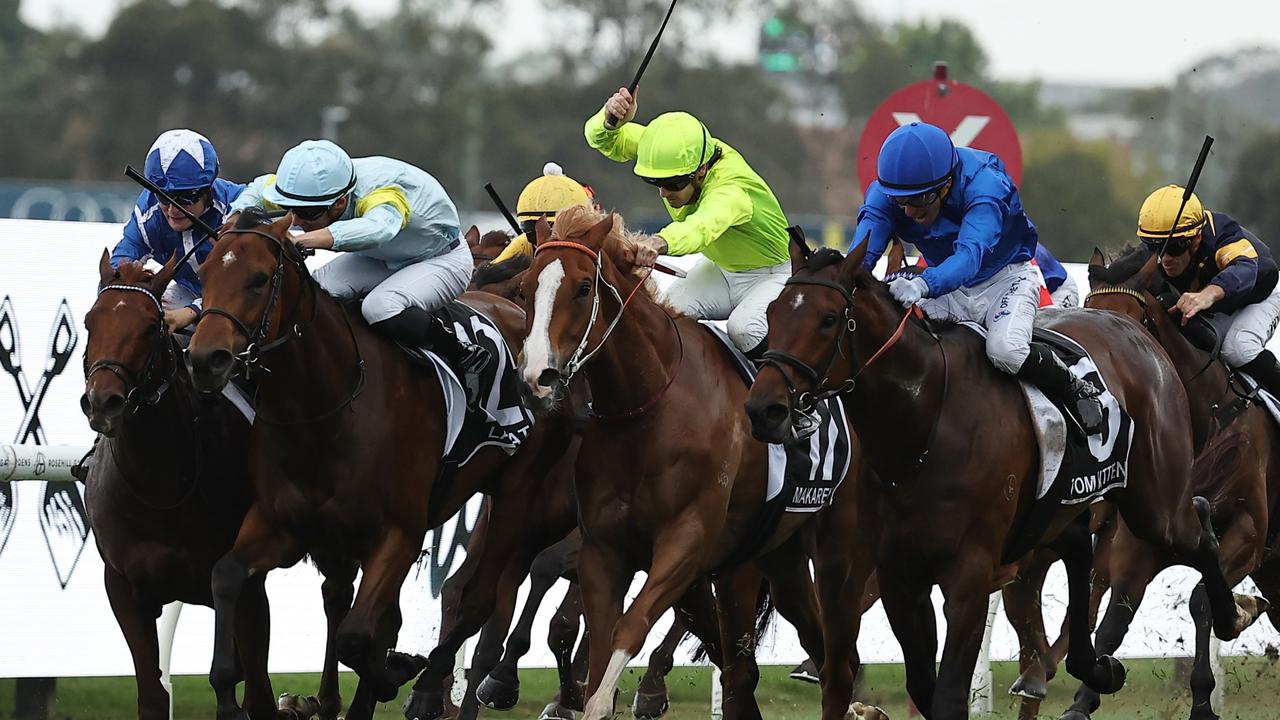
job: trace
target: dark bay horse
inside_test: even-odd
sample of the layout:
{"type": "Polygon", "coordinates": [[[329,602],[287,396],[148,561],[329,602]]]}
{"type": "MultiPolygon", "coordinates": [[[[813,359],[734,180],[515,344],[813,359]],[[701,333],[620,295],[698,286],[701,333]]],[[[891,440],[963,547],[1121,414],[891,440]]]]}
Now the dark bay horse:
{"type": "MultiPolygon", "coordinates": [[[[348,718],[369,718],[376,702],[389,701],[420,666],[388,653],[400,626],[399,595],[402,582],[421,549],[426,530],[444,523],[477,491],[497,492],[502,483],[539,482],[563,453],[570,431],[553,420],[538,424],[513,457],[496,448],[481,448],[467,464],[439,483],[444,445],[444,399],[434,372],[415,366],[400,349],[368,328],[353,305],[340,303],[319,288],[289,237],[287,218],[268,225],[259,214],[245,213],[219,236],[209,260],[200,267],[206,305],[190,347],[193,380],[201,391],[218,391],[240,367],[251,369],[258,386],[257,417],[248,438],[248,459],[255,497],[232,549],[214,566],[215,658],[210,680],[216,689],[232,685],[234,670],[231,631],[244,584],[274,568],[292,565],[308,552],[324,574],[359,563],[364,575],[353,603],[335,628],[337,658],[362,678],[348,718]]],[[[466,296],[468,303],[495,321],[509,343],[518,350],[523,320],[519,308],[492,295],[466,296]]],[[[496,586],[495,563],[481,563],[469,582],[479,588],[496,586]]],[[[493,593],[476,592],[478,627],[492,609],[493,593]]],[[[439,699],[442,676],[452,668],[452,652],[430,691],[439,699]]],[[[219,718],[229,717],[233,709],[219,704],[219,718]]],[[[503,510],[518,519],[528,507],[503,510]]]]}
{"type": "MultiPolygon", "coordinates": [[[[905,655],[908,693],[928,718],[966,718],[970,683],[983,632],[987,602],[1009,532],[1029,510],[1039,475],[1039,451],[1023,394],[1015,381],[992,367],[977,336],[960,327],[936,331],[900,308],[883,283],[862,268],[866,243],[844,257],[834,250],[817,250],[769,309],[771,356],[781,361],[763,369],[750,393],[748,409],[757,438],[774,440],[785,435],[796,403],[818,394],[845,393],[871,469],[860,484],[875,503],[865,514],[874,518],[876,565],[884,607],[905,655]],[[930,591],[935,583],[943,588],[947,629],[940,665],[935,668],[937,641],[930,591]]],[[[1236,606],[1218,565],[1217,541],[1208,516],[1208,501],[1191,496],[1190,422],[1185,393],[1166,355],[1146,332],[1124,317],[1093,311],[1076,311],[1039,319],[1085,346],[1135,423],[1126,488],[1109,494],[1136,534],[1191,559],[1206,581],[1217,635],[1234,637],[1236,606]]],[[[1088,529],[1072,521],[1082,508],[1063,508],[1041,542],[1054,541],[1068,568],[1070,637],[1067,670],[1100,692],[1114,692],[1124,684],[1123,666],[1110,657],[1096,655],[1088,631],[1087,609],[1092,558],[1088,529]]]]}
{"type": "Polygon", "coordinates": [[[512,237],[503,230],[494,230],[481,234],[476,226],[472,225],[463,236],[471,250],[474,267],[478,267],[495,259],[506,247],[511,241],[512,237]]]}
{"type": "MultiPolygon", "coordinates": [[[[722,663],[726,718],[760,718],[753,694],[759,674],[754,662],[755,618],[762,569],[769,579],[778,609],[793,622],[810,657],[823,659],[824,718],[844,718],[852,691],[859,615],[848,608],[849,599],[859,597],[872,567],[861,540],[855,494],[838,492],[835,505],[819,514],[817,576],[824,612],[819,615],[796,517],[785,518],[769,551],[757,556],[756,567],[726,563],[752,532],[765,494],[766,445],[752,440],[743,406],[747,390],[725,349],[693,320],[674,316],[653,298],[633,263],[633,251],[614,215],[603,216],[585,208],[570,208],[558,216],[553,233],[544,221],[537,226],[538,251],[522,282],[528,335],[520,364],[527,384],[544,409],[562,401],[566,385],[581,368],[593,394],[593,415],[586,428],[575,479],[583,543],[577,562],[590,641],[587,720],[612,717],[616,687],[628,661],[636,655],[657,618],[674,604],[703,641],[719,637],[711,656],[722,663]],[[646,582],[624,614],[622,601],[635,571],[648,571],[646,582]],[[715,597],[704,577],[714,571],[715,597]]],[[[856,442],[850,476],[859,472],[856,442]]]]}
{"type": "MultiPolygon", "coordinates": [[[[1109,276],[1101,252],[1096,250],[1090,262],[1090,291],[1083,306],[1108,310],[1127,316],[1147,329],[1167,352],[1190,398],[1192,435],[1185,439],[1196,454],[1193,492],[1210,500],[1213,523],[1219,534],[1221,565],[1228,584],[1232,586],[1260,568],[1277,538],[1268,520],[1280,494],[1280,429],[1260,403],[1241,403],[1226,365],[1193,344],[1154,293],[1163,290],[1155,255],[1131,278],[1109,276]],[[1239,403],[1244,408],[1223,428],[1218,414],[1239,403]]],[[[1166,550],[1136,537],[1122,517],[1115,519],[1108,541],[1106,565],[1099,568],[1094,597],[1111,588],[1109,606],[1096,634],[1099,651],[1106,652],[1120,645],[1154,575],[1178,561],[1166,550]]],[[[1190,604],[1197,635],[1195,666],[1191,675],[1192,719],[1216,718],[1210,699],[1214,685],[1208,654],[1210,619],[1203,588],[1197,588],[1190,604]]],[[[1237,595],[1236,633],[1243,632],[1268,605],[1263,599],[1237,595]]],[[[1101,699],[1087,688],[1081,688],[1064,718],[1083,720],[1098,708],[1101,699]]],[[[1258,572],[1259,587],[1272,603],[1280,602],[1280,587],[1272,575],[1258,572]]]]}
{"type": "MultiPolygon", "coordinates": [[[[106,251],[101,258],[99,296],[84,319],[88,334],[85,389],[81,404],[92,428],[101,433],[86,478],[85,501],[91,529],[104,562],[106,593],[134,660],[139,719],[162,720],[169,718],[170,699],[160,683],[159,654],[155,622],[164,604],[175,600],[212,607],[209,576],[216,561],[230,549],[250,503],[250,486],[244,452],[250,423],[223,398],[200,400],[190,384],[164,323],[160,298],[174,274],[173,260],[154,276],[140,264],[126,263],[113,271],[106,251]]],[[[260,577],[246,586],[235,634],[238,669],[245,681],[244,710],[254,720],[277,718],[276,699],[266,672],[268,608],[260,577]]],[[[321,694],[331,718],[337,718],[337,665],[326,675],[321,694]]]]}

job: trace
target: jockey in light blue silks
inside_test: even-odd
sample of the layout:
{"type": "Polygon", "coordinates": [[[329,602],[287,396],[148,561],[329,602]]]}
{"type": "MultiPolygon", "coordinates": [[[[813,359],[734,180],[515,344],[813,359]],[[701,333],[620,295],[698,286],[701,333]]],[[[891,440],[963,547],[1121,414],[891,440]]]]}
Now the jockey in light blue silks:
{"type": "Polygon", "coordinates": [[[412,165],[386,157],[350,158],[342,148],[327,140],[307,140],[285,153],[275,174],[257,177],[232,206],[233,212],[252,207],[278,207],[291,211],[293,223],[305,232],[292,238],[300,247],[329,249],[342,253],[313,273],[324,290],[339,298],[362,298],[362,315],[373,328],[404,345],[431,349],[457,370],[473,406],[478,397],[479,372],[489,363],[489,353],[482,347],[464,341],[433,313],[466,291],[474,266],[468,244],[461,240],[457,210],[441,184],[430,174],[412,165]]]}
{"type": "Polygon", "coordinates": [[[885,141],[878,157],[878,180],[872,183],[858,214],[854,244],[868,243],[865,265],[872,268],[893,235],[916,246],[930,265],[921,275],[892,279],[888,289],[906,307],[917,303],[931,318],[976,322],[987,328],[986,351],[996,368],[1026,380],[1073,408],[1085,432],[1096,434],[1104,427],[1098,388],[1073,376],[1049,348],[1030,340],[1042,282],[1030,262],[1037,246],[1037,232],[1022,207],[1018,191],[995,154],[955,146],[946,132],[928,123],[914,122],[895,130],[885,141]]]}
{"type": "MultiPolygon", "coordinates": [[[[202,288],[196,270],[210,251],[212,242],[179,209],[162,200],[148,190],[142,190],[121,238],[109,259],[113,268],[130,261],[143,262],[151,258],[163,264],[175,256],[182,257],[194,246],[200,245],[187,262],[177,269],[173,282],[162,297],[165,321],[171,333],[196,321],[201,307],[202,288]]],[[[173,129],[161,134],[149,150],[144,163],[144,175],[177,202],[212,228],[221,227],[230,205],[244,190],[244,186],[218,177],[219,163],[215,148],[205,136],[187,129],[173,129]]]]}

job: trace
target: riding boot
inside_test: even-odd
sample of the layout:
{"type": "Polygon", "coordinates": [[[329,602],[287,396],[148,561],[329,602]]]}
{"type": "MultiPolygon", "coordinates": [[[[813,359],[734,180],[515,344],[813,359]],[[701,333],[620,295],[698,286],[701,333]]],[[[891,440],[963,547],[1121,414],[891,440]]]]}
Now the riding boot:
{"type": "Polygon", "coordinates": [[[414,306],[405,309],[393,317],[374,323],[373,327],[392,339],[409,347],[426,349],[437,354],[455,370],[463,384],[468,408],[476,409],[480,394],[480,375],[491,359],[489,351],[483,347],[463,340],[437,316],[422,308],[414,306]]]}
{"type": "MultiPolygon", "coordinates": [[[[812,406],[806,409],[794,408],[791,415],[791,420],[793,439],[797,441],[806,439],[816,432],[820,421],[816,408],[812,406]]],[[[767,337],[743,354],[756,366],[757,371],[764,366],[764,356],[768,349],[767,337]]]]}
{"type": "Polygon", "coordinates": [[[1256,358],[1238,368],[1257,381],[1261,387],[1267,391],[1274,397],[1280,400],[1280,364],[1275,356],[1268,350],[1263,350],[1256,358]]]}
{"type": "Polygon", "coordinates": [[[1105,428],[1102,405],[1098,398],[1101,393],[1093,383],[1076,377],[1049,348],[1041,343],[1031,342],[1029,355],[1017,373],[1017,377],[1030,382],[1047,395],[1074,409],[1076,418],[1087,435],[1100,434],[1105,428]]]}

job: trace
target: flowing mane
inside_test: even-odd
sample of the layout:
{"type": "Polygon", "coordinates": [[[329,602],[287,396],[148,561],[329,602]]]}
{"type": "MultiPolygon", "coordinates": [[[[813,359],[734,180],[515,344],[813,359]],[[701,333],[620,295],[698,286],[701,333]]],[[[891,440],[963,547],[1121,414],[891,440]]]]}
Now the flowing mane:
{"type": "MultiPolygon", "coordinates": [[[[604,248],[621,273],[637,277],[644,276],[648,271],[633,265],[630,260],[634,246],[634,239],[639,233],[629,231],[625,226],[622,216],[615,212],[607,213],[583,206],[573,206],[559,213],[553,226],[551,239],[555,241],[568,240],[585,235],[596,224],[612,215],[614,220],[613,228],[605,240],[604,248]]],[[[645,282],[644,290],[650,299],[663,304],[670,311],[674,312],[662,299],[662,293],[655,281],[650,276],[645,282]]]]}

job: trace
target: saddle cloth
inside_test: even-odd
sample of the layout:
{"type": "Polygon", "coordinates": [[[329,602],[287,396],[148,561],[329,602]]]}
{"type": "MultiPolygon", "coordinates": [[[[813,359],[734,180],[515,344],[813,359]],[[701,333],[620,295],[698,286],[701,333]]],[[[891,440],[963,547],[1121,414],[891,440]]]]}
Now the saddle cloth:
{"type": "Polygon", "coordinates": [[[462,467],[481,448],[492,446],[500,447],[509,455],[514,453],[528,435],[533,424],[533,416],[522,400],[516,363],[500,331],[489,318],[459,301],[452,301],[436,313],[446,318],[459,337],[488,349],[491,360],[481,375],[480,406],[474,411],[468,411],[463,385],[449,364],[433,352],[420,348],[403,348],[412,358],[433,368],[442,386],[447,417],[445,451],[445,464],[454,468],[462,467]]]}
{"type": "MultiPolygon", "coordinates": [[[[818,430],[805,440],[791,444],[769,444],[768,449],[768,478],[765,503],[780,502],[786,512],[813,513],[831,504],[837,489],[847,473],[852,459],[850,431],[842,402],[836,397],[818,404],[816,408],[820,421],[818,430]]],[[[757,368],[735,345],[727,334],[716,325],[705,321],[700,324],[719,340],[735,361],[735,365],[748,387],[754,382],[757,368]]]]}

